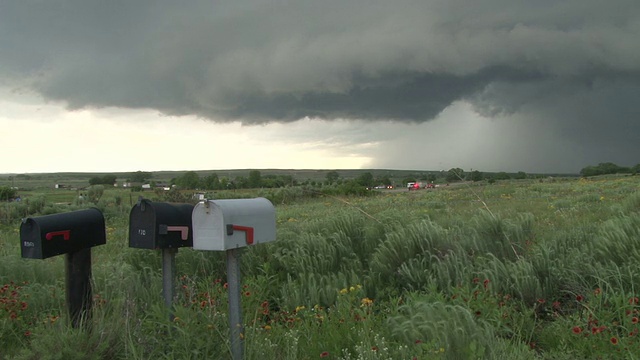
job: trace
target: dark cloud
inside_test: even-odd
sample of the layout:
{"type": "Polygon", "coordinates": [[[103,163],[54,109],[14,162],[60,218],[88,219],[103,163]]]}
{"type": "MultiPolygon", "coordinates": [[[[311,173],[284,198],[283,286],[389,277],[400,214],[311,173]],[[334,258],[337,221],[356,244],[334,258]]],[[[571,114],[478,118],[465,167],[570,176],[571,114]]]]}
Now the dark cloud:
{"type": "Polygon", "coordinates": [[[14,88],[34,91],[49,99],[67,102],[69,108],[100,107],[151,108],[170,115],[195,115],[215,121],[240,121],[244,123],[289,122],[305,117],[354,119],[419,123],[432,119],[457,100],[472,103],[477,111],[486,116],[510,116],[531,121],[585,145],[585,152],[595,156],[589,145],[599,141],[615,151],[638,152],[638,115],[635,105],[640,84],[640,4],[635,0],[598,1],[594,0],[536,1],[491,0],[315,1],[201,1],[179,2],[166,0],[128,1],[22,1],[0,0],[0,80],[14,88]]]}

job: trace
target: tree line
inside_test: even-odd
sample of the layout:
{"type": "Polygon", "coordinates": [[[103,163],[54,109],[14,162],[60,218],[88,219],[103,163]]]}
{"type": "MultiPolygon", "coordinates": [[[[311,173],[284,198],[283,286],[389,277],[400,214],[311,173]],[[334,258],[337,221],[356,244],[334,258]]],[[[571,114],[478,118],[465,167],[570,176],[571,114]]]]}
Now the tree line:
{"type": "Polygon", "coordinates": [[[636,165],[632,167],[628,167],[620,166],[614,163],[609,162],[605,162],[594,166],[592,165],[585,167],[580,171],[580,175],[584,177],[588,177],[592,176],[614,174],[636,174],[640,173],[640,164],[636,164],[636,165]]]}

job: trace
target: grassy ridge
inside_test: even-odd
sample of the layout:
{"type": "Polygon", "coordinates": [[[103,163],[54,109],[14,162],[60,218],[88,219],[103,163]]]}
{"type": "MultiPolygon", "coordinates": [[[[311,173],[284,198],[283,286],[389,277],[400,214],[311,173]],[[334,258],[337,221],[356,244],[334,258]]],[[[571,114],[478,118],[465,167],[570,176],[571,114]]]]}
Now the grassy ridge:
{"type": "MultiPolygon", "coordinates": [[[[524,181],[454,186],[411,192],[378,192],[376,196],[347,198],[328,196],[276,202],[278,241],[242,251],[245,358],[445,359],[505,358],[522,359],[640,358],[640,343],[637,339],[640,314],[637,259],[640,254],[640,196],[637,176],[558,180],[554,182],[524,181]]],[[[19,359],[68,358],[125,359],[132,358],[229,358],[224,254],[181,249],[176,257],[178,294],[174,311],[178,319],[170,323],[161,298],[161,265],[159,252],[127,248],[129,201],[115,201],[116,191],[104,195],[99,204],[107,219],[107,244],[94,249],[94,314],[91,333],[68,328],[64,303],[63,262],[61,257],[39,261],[19,258],[17,223],[3,226],[0,234],[0,327],[2,357],[19,359]]],[[[242,196],[283,196],[273,189],[242,196]]]]}

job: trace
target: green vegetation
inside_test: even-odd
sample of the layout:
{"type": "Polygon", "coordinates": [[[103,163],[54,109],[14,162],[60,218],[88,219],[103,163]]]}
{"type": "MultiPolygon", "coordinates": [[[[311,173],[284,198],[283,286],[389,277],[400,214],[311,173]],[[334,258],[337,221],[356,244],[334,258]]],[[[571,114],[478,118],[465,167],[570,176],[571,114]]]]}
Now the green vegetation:
{"type": "Polygon", "coordinates": [[[609,162],[604,163],[600,163],[595,166],[588,166],[584,168],[580,171],[580,174],[585,177],[614,174],[630,174],[628,173],[636,174],[640,172],[640,163],[632,167],[625,167],[609,162]]]}
{"type": "MultiPolygon", "coordinates": [[[[640,357],[640,268],[636,265],[640,254],[640,177],[619,175],[584,178],[529,179],[458,183],[427,190],[368,191],[356,182],[385,175],[363,170],[349,178],[324,172],[311,184],[248,190],[234,189],[214,191],[215,198],[267,197],[277,206],[277,242],[244,249],[241,256],[245,358],[250,359],[603,359],[640,357]],[[365,196],[347,195],[349,187],[365,196]]],[[[161,295],[162,274],[160,252],[128,248],[128,214],[138,193],[116,188],[105,188],[94,205],[77,200],[77,192],[68,191],[68,205],[49,201],[60,190],[19,191],[23,201],[0,204],[0,354],[7,359],[66,359],[229,358],[225,254],[182,249],[177,254],[177,294],[174,311],[176,319],[170,323],[161,295]],[[21,259],[19,244],[19,217],[67,211],[91,205],[102,209],[107,221],[107,244],[93,249],[94,307],[91,332],[69,328],[64,302],[64,257],[41,260],[21,259]]],[[[141,194],[156,201],[173,196],[182,201],[193,202],[190,191],[147,191],[141,194]]],[[[269,175],[246,172],[247,181],[265,181],[269,175]]]]}

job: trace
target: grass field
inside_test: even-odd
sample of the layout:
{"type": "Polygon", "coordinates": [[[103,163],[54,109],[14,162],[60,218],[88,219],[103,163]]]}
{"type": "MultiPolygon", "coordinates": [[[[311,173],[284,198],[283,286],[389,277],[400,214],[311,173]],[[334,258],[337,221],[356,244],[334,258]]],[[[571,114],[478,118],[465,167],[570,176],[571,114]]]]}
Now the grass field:
{"type": "MultiPolygon", "coordinates": [[[[243,249],[241,260],[245,359],[625,359],[640,358],[640,308],[638,282],[640,278],[640,176],[611,177],[587,179],[570,178],[484,182],[416,191],[376,192],[364,197],[306,196],[302,189],[278,189],[236,193],[216,193],[216,197],[264,196],[275,201],[277,218],[277,242],[243,249]]],[[[177,318],[171,322],[161,294],[162,277],[160,252],[128,248],[128,214],[138,194],[110,188],[97,205],[106,216],[107,244],[93,249],[94,310],[90,330],[70,328],[64,302],[64,256],[41,260],[20,258],[18,220],[0,226],[0,359],[193,359],[230,358],[225,265],[224,253],[180,249],[177,255],[176,297],[172,311],[177,318]]],[[[73,191],[65,193],[34,192],[45,198],[41,213],[81,208],[73,191]]]]}

